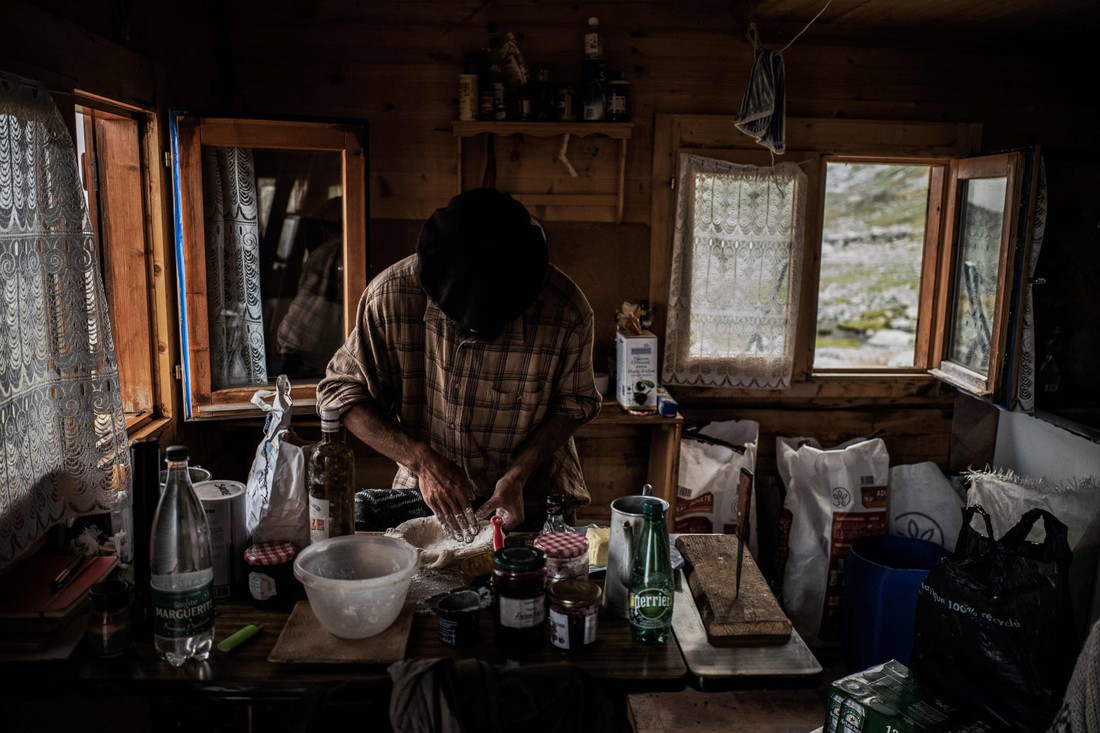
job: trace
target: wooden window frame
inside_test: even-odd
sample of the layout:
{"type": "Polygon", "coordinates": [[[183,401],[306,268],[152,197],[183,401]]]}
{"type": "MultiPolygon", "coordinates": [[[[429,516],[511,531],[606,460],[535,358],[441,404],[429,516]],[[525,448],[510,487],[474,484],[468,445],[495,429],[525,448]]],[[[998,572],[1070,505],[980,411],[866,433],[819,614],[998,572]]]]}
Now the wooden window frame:
{"type": "MultiPolygon", "coordinates": [[[[176,251],[180,314],[181,368],[184,420],[255,416],[258,410],[250,401],[257,389],[274,389],[274,375],[267,384],[213,389],[207,309],[201,151],[202,145],[338,152],[342,157],[343,176],[344,296],[344,334],[354,322],[358,301],[367,281],[367,154],[365,121],[325,120],[299,120],[203,116],[177,112],[172,117],[173,168],[177,218],[176,251]]],[[[317,380],[292,381],[291,395],[295,411],[314,411],[317,380]]]]}
{"type": "Polygon", "coordinates": [[[79,161],[82,176],[89,182],[89,210],[101,259],[101,267],[107,298],[124,401],[139,408],[126,414],[125,423],[130,439],[141,439],[157,433],[170,423],[173,413],[171,352],[169,348],[172,318],[165,267],[168,251],[166,190],[163,185],[161,133],[155,111],[122,103],[79,89],[73,95],[74,130],[76,111],[84,115],[86,133],[97,137],[92,149],[104,158],[99,164],[86,159],[79,161]],[[131,144],[117,133],[121,124],[136,126],[133,144],[121,161],[102,149],[131,144]]]}
{"type": "MultiPolygon", "coordinates": [[[[945,176],[948,160],[979,151],[981,128],[979,124],[795,118],[786,120],[787,153],[777,158],[737,130],[728,116],[659,114],[655,116],[652,186],[650,276],[649,298],[654,312],[653,331],[662,337],[665,331],[676,201],[674,187],[679,153],[702,155],[749,165],[767,165],[783,161],[805,162],[809,186],[806,215],[803,276],[792,385],[789,389],[755,390],[731,388],[677,387],[677,396],[681,401],[738,400],[748,403],[779,400],[838,399],[853,397],[890,400],[939,394],[940,384],[927,370],[941,324],[935,312],[928,313],[914,360],[926,368],[856,369],[813,369],[824,193],[824,161],[933,163],[934,176],[945,176]]],[[[921,287],[922,311],[938,301],[935,273],[940,266],[944,200],[931,198],[929,206],[921,287]]],[[[945,191],[944,180],[936,179],[935,186],[945,191]]]]}

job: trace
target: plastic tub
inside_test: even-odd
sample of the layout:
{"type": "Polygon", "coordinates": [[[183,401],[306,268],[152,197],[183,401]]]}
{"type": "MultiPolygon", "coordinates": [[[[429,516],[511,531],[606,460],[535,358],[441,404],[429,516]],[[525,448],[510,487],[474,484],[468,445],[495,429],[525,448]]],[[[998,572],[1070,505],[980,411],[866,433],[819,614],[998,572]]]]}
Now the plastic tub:
{"type": "Polygon", "coordinates": [[[298,555],[294,563],[294,575],[303,585],[315,616],[324,628],[335,636],[350,639],[360,639],[377,635],[390,626],[400,614],[407,596],[412,577],[417,568],[417,550],[403,539],[376,535],[351,535],[329,538],[310,545],[298,555]]]}
{"type": "Polygon", "coordinates": [[[850,671],[859,671],[893,659],[908,665],[914,639],[914,621],[918,589],[932,567],[952,553],[935,543],[915,538],[893,535],[877,535],[856,540],[851,548],[845,570],[842,615],[842,649],[845,662],[850,671]]]}

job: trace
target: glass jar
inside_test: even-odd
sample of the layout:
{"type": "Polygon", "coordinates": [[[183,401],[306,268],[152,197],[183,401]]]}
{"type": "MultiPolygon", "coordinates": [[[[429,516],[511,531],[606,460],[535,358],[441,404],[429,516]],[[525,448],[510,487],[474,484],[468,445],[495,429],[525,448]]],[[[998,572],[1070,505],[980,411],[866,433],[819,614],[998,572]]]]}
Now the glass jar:
{"type": "Polygon", "coordinates": [[[105,658],[117,657],[129,651],[131,634],[130,605],[130,585],[125,581],[113,580],[96,583],[89,589],[89,616],[86,636],[93,654],[105,658]]]}
{"type": "Polygon", "coordinates": [[[545,555],[541,550],[524,546],[504,547],[493,554],[493,584],[495,633],[498,646],[507,653],[524,654],[536,650],[543,644],[545,636],[546,604],[545,581],[545,555]]]}
{"type": "Polygon", "coordinates": [[[273,541],[251,545],[244,553],[244,558],[247,569],[247,583],[254,606],[261,609],[278,610],[287,610],[302,596],[302,586],[293,576],[293,564],[298,551],[293,543],[284,541],[273,541]]]}
{"type": "Polygon", "coordinates": [[[588,540],[586,536],[572,531],[557,531],[539,535],[533,542],[534,547],[546,553],[546,583],[551,584],[563,579],[587,579],[589,570],[588,540]]]}
{"type": "Polygon", "coordinates": [[[596,641],[598,613],[602,591],[598,584],[589,580],[566,579],[555,583],[548,589],[549,605],[549,637],[552,645],[566,652],[574,652],[589,648],[596,641]]]}

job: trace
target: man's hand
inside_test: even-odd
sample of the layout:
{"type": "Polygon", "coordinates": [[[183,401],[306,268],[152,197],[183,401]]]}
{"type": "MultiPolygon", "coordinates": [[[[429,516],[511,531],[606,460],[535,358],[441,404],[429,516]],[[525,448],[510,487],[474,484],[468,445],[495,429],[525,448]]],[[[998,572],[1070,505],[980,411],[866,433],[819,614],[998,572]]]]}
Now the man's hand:
{"type": "Polygon", "coordinates": [[[520,525],[524,519],[523,489],[524,481],[506,474],[497,482],[493,495],[481,507],[478,512],[479,519],[484,519],[495,513],[502,517],[504,530],[511,530],[520,525]]]}
{"type": "Polygon", "coordinates": [[[429,449],[424,461],[418,466],[418,474],[420,492],[425,502],[433,512],[440,523],[449,530],[455,539],[469,541],[478,531],[477,523],[470,505],[471,485],[465,474],[454,462],[429,449]]]}

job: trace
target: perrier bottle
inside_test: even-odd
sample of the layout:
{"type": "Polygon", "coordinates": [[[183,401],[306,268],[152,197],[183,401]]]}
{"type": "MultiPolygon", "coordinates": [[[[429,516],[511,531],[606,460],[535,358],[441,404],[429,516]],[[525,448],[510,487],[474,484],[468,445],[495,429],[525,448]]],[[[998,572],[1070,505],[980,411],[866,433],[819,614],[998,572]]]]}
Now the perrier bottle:
{"type": "Polygon", "coordinates": [[[674,580],[671,564],[668,537],[664,519],[664,508],[660,502],[653,500],[643,503],[643,526],[635,554],[630,577],[628,610],[633,640],[649,643],[664,643],[670,634],[672,622],[674,580]]]}

